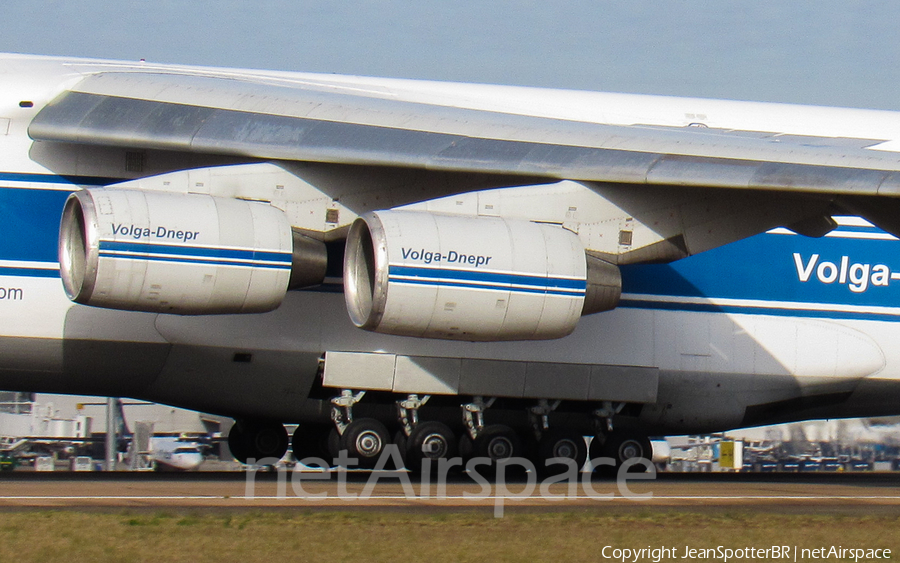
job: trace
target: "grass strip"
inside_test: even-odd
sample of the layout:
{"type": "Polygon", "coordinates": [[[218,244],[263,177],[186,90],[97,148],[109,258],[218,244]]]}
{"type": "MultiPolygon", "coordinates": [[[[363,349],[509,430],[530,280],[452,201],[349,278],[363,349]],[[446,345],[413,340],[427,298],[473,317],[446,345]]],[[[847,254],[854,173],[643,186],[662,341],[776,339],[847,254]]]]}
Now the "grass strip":
{"type": "Polygon", "coordinates": [[[708,514],[672,511],[609,515],[596,511],[511,514],[497,520],[488,512],[419,513],[392,511],[318,511],[113,512],[47,511],[0,512],[0,546],[10,560],[51,563],[78,560],[98,562],[182,562],[199,563],[295,561],[377,561],[418,560],[474,562],[537,561],[602,561],[602,547],[638,549],[642,548],[675,547],[676,557],[661,560],[681,560],[686,548],[736,548],[787,545],[811,548],[836,546],[893,549],[892,557],[900,557],[900,516],[794,515],[736,512],[708,514]]]}

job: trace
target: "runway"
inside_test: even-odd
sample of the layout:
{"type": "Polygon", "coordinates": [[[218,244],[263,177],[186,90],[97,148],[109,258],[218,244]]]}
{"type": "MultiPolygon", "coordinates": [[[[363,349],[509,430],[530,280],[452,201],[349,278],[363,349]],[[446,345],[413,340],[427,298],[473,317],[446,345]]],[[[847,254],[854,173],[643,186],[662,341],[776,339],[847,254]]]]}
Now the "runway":
{"type": "Polygon", "coordinates": [[[506,484],[490,484],[458,475],[442,485],[426,480],[403,481],[395,474],[342,473],[325,480],[313,480],[315,474],[209,473],[169,474],[143,473],[15,473],[0,475],[0,510],[55,508],[84,508],[297,509],[347,510],[388,508],[395,509],[445,510],[500,506],[547,510],[597,509],[640,510],[652,507],[670,509],[743,509],[764,511],[874,513],[900,514],[900,474],[886,473],[804,474],[661,474],[650,480],[629,479],[625,484],[582,474],[578,483],[544,483],[521,478],[506,484]]]}

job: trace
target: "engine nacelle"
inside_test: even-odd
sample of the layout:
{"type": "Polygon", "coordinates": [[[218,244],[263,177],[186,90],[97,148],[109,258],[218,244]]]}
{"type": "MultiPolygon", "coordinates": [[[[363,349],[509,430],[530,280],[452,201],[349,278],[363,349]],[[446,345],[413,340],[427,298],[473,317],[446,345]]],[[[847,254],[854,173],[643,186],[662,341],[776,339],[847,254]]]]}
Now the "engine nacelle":
{"type": "Polygon", "coordinates": [[[348,233],[344,267],[344,289],[349,315],[356,326],[371,331],[408,336],[476,341],[534,340],[564,337],[573,331],[581,315],[615,308],[621,293],[621,277],[617,267],[586,255],[576,234],[556,226],[493,217],[463,217],[411,211],[379,211],[358,218],[348,233]]]}
{"type": "Polygon", "coordinates": [[[176,194],[114,188],[85,190],[73,193],[66,202],[61,222],[59,252],[61,277],[68,297],[78,303],[107,308],[179,314],[265,313],[278,307],[290,287],[314,285],[324,280],[327,257],[324,243],[293,232],[284,212],[265,204],[198,194],[176,194]]]}

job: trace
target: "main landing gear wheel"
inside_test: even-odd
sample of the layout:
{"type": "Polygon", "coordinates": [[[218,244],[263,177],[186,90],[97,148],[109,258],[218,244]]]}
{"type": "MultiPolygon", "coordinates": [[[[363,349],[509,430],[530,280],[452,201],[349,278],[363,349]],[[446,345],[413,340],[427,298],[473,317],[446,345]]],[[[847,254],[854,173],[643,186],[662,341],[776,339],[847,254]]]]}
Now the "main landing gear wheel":
{"type": "Polygon", "coordinates": [[[280,460],[287,451],[288,443],[287,432],[281,423],[270,421],[252,421],[238,420],[230,431],[228,437],[229,448],[236,460],[244,464],[250,459],[260,460],[265,458],[280,460]]]}
{"type": "Polygon", "coordinates": [[[436,421],[420,422],[413,430],[406,441],[406,451],[405,460],[407,468],[411,471],[417,473],[422,471],[422,464],[425,459],[430,459],[431,472],[436,472],[439,459],[451,459],[457,455],[457,441],[453,432],[446,424],[436,421]]]}
{"type": "Polygon", "coordinates": [[[474,445],[472,440],[467,432],[463,432],[459,438],[457,451],[459,456],[461,457],[464,465],[474,456],[474,445]]]}
{"type": "MultiPolygon", "coordinates": [[[[490,460],[490,469],[486,476],[490,478],[496,478],[496,470],[498,461],[522,456],[522,442],[516,431],[505,425],[495,424],[484,426],[472,443],[472,457],[484,457],[490,460]]],[[[521,470],[520,466],[514,466],[521,470]]],[[[509,469],[506,474],[509,475],[509,469]]]]}
{"type": "Polygon", "coordinates": [[[547,460],[554,458],[564,458],[573,460],[577,467],[577,471],[581,471],[587,459],[587,448],[584,437],[579,432],[562,429],[551,429],[543,435],[538,444],[536,464],[537,472],[545,476],[554,476],[568,471],[568,466],[563,464],[553,464],[547,465],[547,460]]]}
{"type": "Polygon", "coordinates": [[[345,429],[340,438],[341,449],[347,450],[349,458],[356,458],[358,467],[365,469],[370,469],[375,467],[382,452],[387,444],[391,443],[390,435],[384,424],[375,419],[369,418],[363,418],[352,421],[345,429]]]}
{"type": "Polygon", "coordinates": [[[297,427],[292,437],[292,451],[295,460],[299,462],[304,459],[311,458],[319,458],[325,461],[329,468],[334,457],[330,451],[328,442],[330,433],[334,429],[333,425],[319,424],[304,424],[297,427]]]}
{"type": "MultiPolygon", "coordinates": [[[[612,458],[615,466],[603,465],[594,469],[603,475],[616,475],[622,464],[629,459],[642,458],[652,460],[652,448],[649,437],[639,433],[624,431],[616,431],[604,437],[598,434],[592,441],[590,450],[591,458],[604,457],[612,458]]],[[[634,464],[628,472],[638,473],[645,472],[648,468],[643,464],[634,464]]]]}
{"type": "Polygon", "coordinates": [[[520,456],[522,451],[521,441],[517,433],[508,426],[496,424],[497,425],[488,425],[484,427],[473,442],[473,453],[475,457],[487,457],[493,462],[514,457],[520,456]]]}
{"type": "Polygon", "coordinates": [[[402,429],[396,431],[393,436],[392,443],[396,446],[403,464],[399,469],[406,467],[407,459],[407,446],[408,438],[402,429]]]}

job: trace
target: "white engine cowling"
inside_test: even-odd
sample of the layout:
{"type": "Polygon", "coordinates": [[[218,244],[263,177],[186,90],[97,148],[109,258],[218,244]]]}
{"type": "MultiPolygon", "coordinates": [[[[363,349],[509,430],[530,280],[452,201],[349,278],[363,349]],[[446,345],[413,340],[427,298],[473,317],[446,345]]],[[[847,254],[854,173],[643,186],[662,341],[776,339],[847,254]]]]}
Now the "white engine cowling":
{"type": "Polygon", "coordinates": [[[558,226],[492,217],[463,217],[411,211],[379,211],[360,217],[351,227],[347,241],[344,268],[344,289],[349,315],[356,326],[377,332],[408,336],[475,341],[497,341],[550,339],[566,336],[574,330],[581,315],[615,308],[621,293],[621,277],[617,267],[586,255],[577,235],[558,226]]]}
{"type": "Polygon", "coordinates": [[[60,272],[67,295],[75,302],[106,308],[181,314],[255,313],[273,310],[280,305],[289,287],[319,284],[325,275],[326,255],[324,244],[293,232],[284,212],[265,204],[196,194],[176,194],[124,189],[90,189],[73,193],[66,202],[60,228],[60,272]]]}

